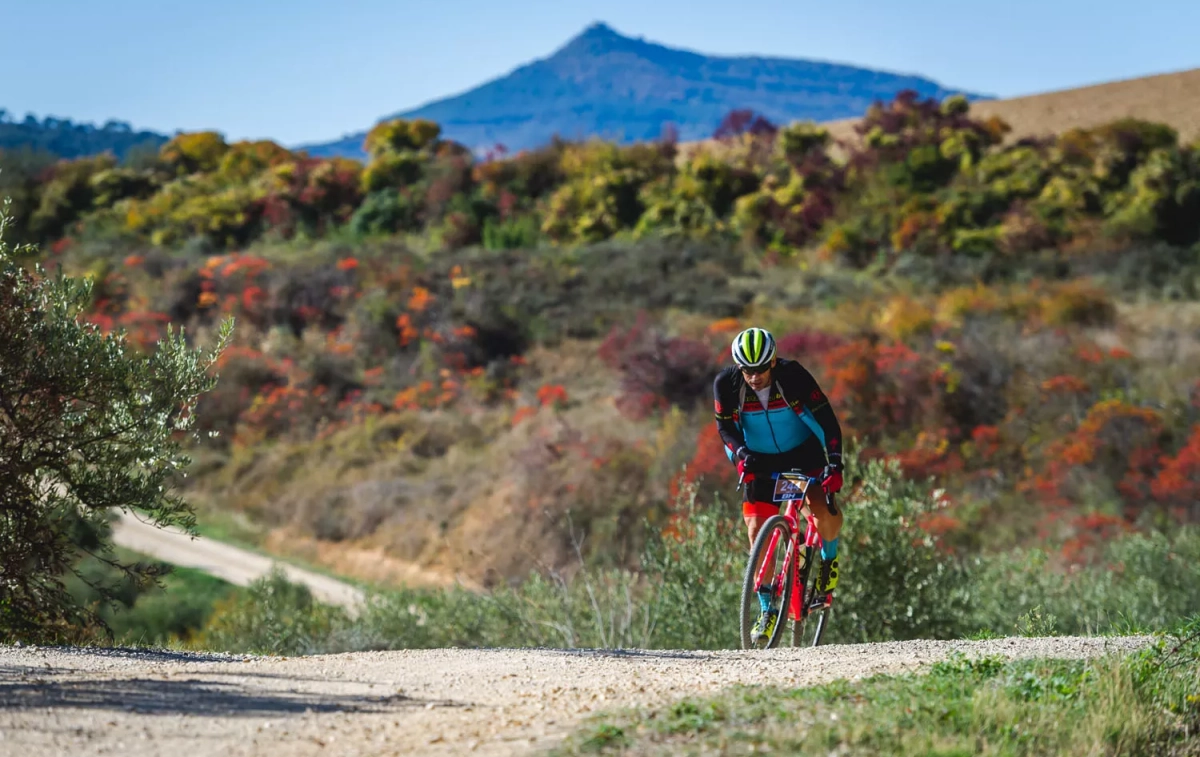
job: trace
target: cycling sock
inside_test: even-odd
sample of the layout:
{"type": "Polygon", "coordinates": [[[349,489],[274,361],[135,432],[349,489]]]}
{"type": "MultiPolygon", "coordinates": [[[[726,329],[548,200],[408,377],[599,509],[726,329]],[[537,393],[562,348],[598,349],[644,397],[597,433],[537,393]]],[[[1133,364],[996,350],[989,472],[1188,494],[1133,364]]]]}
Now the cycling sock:
{"type": "Polygon", "coordinates": [[[772,591],[769,589],[764,589],[757,592],[760,601],[761,609],[764,614],[771,610],[772,596],[772,591]]]}
{"type": "Polygon", "coordinates": [[[822,543],[821,556],[823,561],[829,561],[837,557],[838,538],[833,539],[822,543]]]}

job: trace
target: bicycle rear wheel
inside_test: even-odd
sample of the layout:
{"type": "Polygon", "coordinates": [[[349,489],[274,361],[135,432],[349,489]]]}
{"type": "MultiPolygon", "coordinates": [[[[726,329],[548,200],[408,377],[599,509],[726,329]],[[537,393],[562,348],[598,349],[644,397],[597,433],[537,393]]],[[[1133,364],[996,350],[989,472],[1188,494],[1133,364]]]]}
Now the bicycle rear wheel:
{"type": "Polygon", "coordinates": [[[800,594],[803,615],[801,619],[793,622],[792,631],[792,647],[814,647],[820,644],[828,623],[830,608],[825,605],[825,596],[817,591],[817,583],[819,579],[818,551],[807,546],[804,550],[805,563],[800,572],[800,581],[796,589],[800,594]]]}
{"type": "Polygon", "coordinates": [[[788,522],[779,514],[768,519],[759,531],[749,555],[743,581],[740,621],[742,649],[776,648],[781,640],[787,623],[788,606],[793,585],[795,555],[788,555],[792,532],[788,522]],[[765,561],[769,565],[768,572],[773,578],[771,583],[780,614],[774,630],[764,644],[752,638],[752,628],[761,613],[761,608],[757,593],[757,581],[760,567],[765,561]]]}

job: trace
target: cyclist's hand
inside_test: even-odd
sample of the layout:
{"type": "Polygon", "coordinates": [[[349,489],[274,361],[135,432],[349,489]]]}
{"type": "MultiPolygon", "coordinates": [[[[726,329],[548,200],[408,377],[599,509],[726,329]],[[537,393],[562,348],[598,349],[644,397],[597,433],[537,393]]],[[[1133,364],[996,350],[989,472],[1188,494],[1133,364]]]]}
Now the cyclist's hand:
{"type": "Polygon", "coordinates": [[[839,460],[836,464],[833,462],[826,466],[822,474],[821,487],[826,494],[831,494],[839,492],[843,485],[842,467],[839,460]]]}
{"type": "Polygon", "coordinates": [[[743,475],[748,471],[752,471],[754,466],[757,461],[755,455],[742,445],[734,454],[737,464],[737,468],[739,475],[743,475]]]}

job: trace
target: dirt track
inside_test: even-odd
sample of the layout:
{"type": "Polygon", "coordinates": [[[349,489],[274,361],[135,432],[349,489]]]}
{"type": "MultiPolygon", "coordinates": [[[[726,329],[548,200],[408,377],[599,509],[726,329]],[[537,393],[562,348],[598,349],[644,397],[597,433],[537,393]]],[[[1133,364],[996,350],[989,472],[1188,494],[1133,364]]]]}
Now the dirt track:
{"type": "Polygon", "coordinates": [[[0,647],[0,755],[183,755],[187,757],[268,755],[529,754],[549,748],[591,712],[715,691],[735,683],[797,685],[917,668],[958,649],[972,655],[999,654],[1009,657],[1079,657],[1138,647],[1143,638],[1016,638],[981,642],[903,642],[767,652],[728,652],[505,650],[440,650],[367,653],[287,659],[119,650],[53,649],[0,647]]]}
{"type": "Polygon", "coordinates": [[[198,569],[236,585],[245,586],[268,573],[276,566],[283,570],[289,580],[307,586],[317,600],[342,607],[353,613],[364,600],[364,593],[358,588],[332,578],[205,537],[193,537],[176,528],[159,528],[127,515],[122,517],[114,524],[113,540],[118,545],[178,566],[198,569]]]}

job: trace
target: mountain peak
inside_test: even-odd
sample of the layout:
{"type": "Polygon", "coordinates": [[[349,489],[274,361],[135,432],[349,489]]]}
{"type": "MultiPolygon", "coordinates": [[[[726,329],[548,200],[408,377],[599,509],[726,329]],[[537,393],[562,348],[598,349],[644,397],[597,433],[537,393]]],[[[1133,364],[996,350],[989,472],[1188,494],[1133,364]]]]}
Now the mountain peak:
{"type": "Polygon", "coordinates": [[[576,38],[606,39],[615,38],[624,39],[625,37],[619,33],[606,23],[601,21],[597,21],[585,28],[576,38]]]}
{"type": "MultiPolygon", "coordinates": [[[[874,102],[891,100],[899,91],[910,90],[939,100],[957,91],[925,78],[812,60],[742,56],[713,56],[621,34],[606,23],[597,20],[552,53],[471,90],[391,116],[430,119],[442,125],[444,136],[481,151],[501,142],[510,149],[534,148],[556,136],[578,140],[595,135],[624,142],[658,138],[667,124],[673,125],[683,140],[708,138],[731,110],[749,109],[780,125],[799,119],[825,121],[861,116],[874,102]]],[[[348,155],[362,158],[361,133],[332,143],[305,146],[314,155],[348,155]]]]}
{"type": "Polygon", "coordinates": [[[642,40],[623,35],[604,22],[598,21],[590,25],[560,48],[557,55],[568,55],[580,53],[594,55],[617,51],[634,49],[647,44],[642,40]]]}

